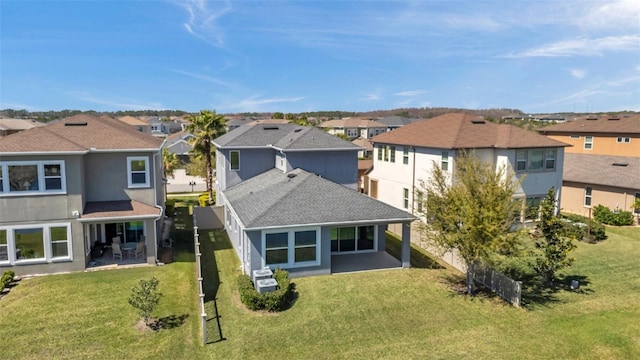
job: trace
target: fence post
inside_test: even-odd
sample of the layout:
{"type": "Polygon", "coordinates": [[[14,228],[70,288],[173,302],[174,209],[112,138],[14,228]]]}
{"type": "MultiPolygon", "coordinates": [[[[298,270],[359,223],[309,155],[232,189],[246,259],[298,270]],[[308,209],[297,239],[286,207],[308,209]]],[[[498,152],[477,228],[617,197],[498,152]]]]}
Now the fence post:
{"type": "Polygon", "coordinates": [[[515,306],[520,307],[521,303],[521,295],[522,285],[522,281],[515,281],[515,297],[516,298],[512,299],[512,302],[515,306]]]}

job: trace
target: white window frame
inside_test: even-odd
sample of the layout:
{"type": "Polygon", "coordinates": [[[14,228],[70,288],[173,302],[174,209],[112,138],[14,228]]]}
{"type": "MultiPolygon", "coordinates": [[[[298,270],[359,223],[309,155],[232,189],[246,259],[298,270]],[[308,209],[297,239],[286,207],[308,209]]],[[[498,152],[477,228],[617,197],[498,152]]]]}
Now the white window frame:
{"type": "Polygon", "coordinates": [[[289,268],[294,268],[319,266],[322,258],[321,251],[321,231],[320,227],[297,227],[295,228],[283,228],[263,230],[261,236],[261,241],[262,245],[261,250],[262,257],[261,262],[263,268],[267,266],[271,268],[279,267],[284,269],[289,268]],[[288,263],[270,264],[266,265],[266,235],[274,233],[288,233],[287,255],[288,263]],[[304,231],[316,231],[316,259],[313,261],[295,262],[295,233],[304,231]]]}
{"type": "Polygon", "coordinates": [[[594,141],[593,136],[585,136],[584,139],[584,149],[587,150],[592,150],[593,148],[593,143],[594,141]]]}
{"type": "MultiPolygon", "coordinates": [[[[354,228],[355,246],[355,250],[351,251],[339,251],[339,243],[338,246],[338,251],[331,251],[331,255],[344,255],[360,253],[367,253],[376,252],[378,248],[378,226],[371,224],[367,225],[350,225],[340,226],[330,229],[331,230],[336,229],[338,236],[338,243],[340,240],[340,229],[347,228],[354,228]],[[374,232],[373,247],[372,249],[364,249],[362,250],[358,249],[358,240],[360,233],[360,227],[373,227],[374,232]]],[[[330,238],[330,243],[332,240],[330,238]]]]}
{"type": "Polygon", "coordinates": [[[12,161],[0,162],[0,178],[1,182],[0,187],[0,197],[5,196],[43,195],[66,194],[66,181],[65,160],[43,160],[41,161],[12,161]],[[15,190],[11,191],[9,181],[10,177],[9,170],[9,166],[36,166],[38,186],[38,190],[20,191],[15,190]],[[61,188],[48,190],[46,188],[46,178],[52,178],[52,176],[45,176],[45,165],[56,165],[60,166],[60,172],[61,188]]]}
{"type": "Polygon", "coordinates": [[[615,142],[620,143],[630,143],[630,137],[617,137],[617,141],[615,142]]]}
{"type": "Polygon", "coordinates": [[[0,226],[0,230],[6,230],[8,258],[8,260],[1,260],[0,265],[24,265],[50,263],[73,261],[73,253],[71,231],[71,223],[66,222],[62,223],[32,224],[24,225],[0,226]],[[37,229],[42,229],[43,237],[43,247],[44,253],[42,257],[34,259],[28,259],[18,260],[16,256],[17,247],[15,241],[15,230],[28,229],[37,229]],[[52,245],[54,243],[51,239],[51,228],[56,227],[67,227],[67,240],[55,242],[67,242],[68,255],[60,257],[53,257],[52,245]]]}
{"type": "Polygon", "coordinates": [[[403,164],[408,164],[409,162],[409,147],[405,147],[407,146],[403,147],[403,164]]]}
{"type": "Polygon", "coordinates": [[[146,188],[150,187],[150,175],[149,162],[149,158],[145,156],[132,156],[127,158],[127,176],[128,188],[146,188]],[[144,161],[145,167],[144,173],[145,175],[145,183],[133,183],[132,178],[133,173],[142,173],[142,171],[132,171],[131,165],[132,161],[140,161],[140,160],[144,161]]]}
{"type": "Polygon", "coordinates": [[[238,150],[230,150],[229,155],[229,169],[232,171],[240,171],[241,165],[240,151],[238,150]],[[237,167],[234,167],[232,163],[232,159],[233,153],[237,153],[238,162],[237,163],[237,167]]]}
{"type": "Polygon", "coordinates": [[[404,209],[408,209],[409,207],[409,189],[407,188],[403,188],[403,207],[404,209]]]}
{"type": "Polygon", "coordinates": [[[396,147],[394,146],[390,146],[389,149],[390,156],[390,160],[388,160],[392,163],[395,163],[395,159],[396,147]]]}
{"type": "Polygon", "coordinates": [[[558,148],[532,148],[530,149],[517,149],[516,152],[515,168],[516,172],[532,172],[555,171],[557,164],[557,158],[558,148]],[[543,151],[542,160],[542,167],[538,169],[531,170],[530,155],[530,151],[535,151],[533,150],[543,151]],[[549,162],[554,165],[552,167],[548,167],[549,162]]]}
{"type": "Polygon", "coordinates": [[[449,171],[449,152],[447,151],[442,151],[441,154],[441,170],[446,171],[444,172],[449,171]]]}
{"type": "Polygon", "coordinates": [[[589,186],[586,186],[584,190],[584,206],[589,208],[592,207],[592,198],[593,188],[589,186]],[[587,203],[588,201],[588,205],[587,203]]]}

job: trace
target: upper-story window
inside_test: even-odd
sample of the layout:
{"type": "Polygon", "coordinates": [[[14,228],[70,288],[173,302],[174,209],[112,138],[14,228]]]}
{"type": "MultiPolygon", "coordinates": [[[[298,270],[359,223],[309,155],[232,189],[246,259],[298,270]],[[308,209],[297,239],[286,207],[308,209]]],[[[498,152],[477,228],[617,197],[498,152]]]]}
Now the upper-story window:
{"type": "Polygon", "coordinates": [[[127,163],[128,185],[129,188],[133,188],[150,187],[149,157],[127,157],[127,163]]]}
{"type": "Polygon", "coordinates": [[[587,186],[586,188],[585,186],[584,199],[584,206],[587,207],[591,207],[592,199],[592,187],[587,186]]]}
{"type": "Polygon", "coordinates": [[[403,147],[403,164],[408,164],[409,162],[409,148],[407,147],[403,147]]]}
{"type": "Polygon", "coordinates": [[[617,137],[617,143],[630,143],[630,137],[617,137]]]}
{"type": "Polygon", "coordinates": [[[556,149],[518,149],[516,152],[516,171],[533,171],[554,170],[556,162],[556,149]]]}
{"type": "Polygon", "coordinates": [[[0,194],[16,194],[20,195],[29,194],[41,194],[54,193],[58,194],[66,192],[66,186],[64,165],[64,161],[25,161],[7,162],[0,163],[0,194]]]}
{"type": "Polygon", "coordinates": [[[403,191],[403,208],[408,209],[409,207],[409,190],[408,188],[404,188],[403,191]]]}
{"type": "Polygon", "coordinates": [[[230,170],[235,171],[241,170],[240,169],[240,151],[236,150],[232,150],[231,152],[230,150],[230,170]]]}
{"type": "Polygon", "coordinates": [[[395,158],[396,146],[382,145],[378,147],[378,160],[388,162],[395,162],[395,158]]]}
{"type": "Polygon", "coordinates": [[[395,163],[395,146],[391,146],[389,147],[390,157],[390,162],[395,163]]]}
{"type": "Polygon", "coordinates": [[[357,129],[350,128],[346,129],[347,136],[352,137],[356,137],[360,134],[358,134],[358,129],[357,129]]]}
{"type": "Polygon", "coordinates": [[[585,136],[584,139],[584,149],[587,150],[591,150],[593,147],[593,136],[585,136]]]}
{"type": "Polygon", "coordinates": [[[442,151],[441,158],[441,169],[444,171],[448,171],[449,167],[449,152],[447,151],[442,151]]]}

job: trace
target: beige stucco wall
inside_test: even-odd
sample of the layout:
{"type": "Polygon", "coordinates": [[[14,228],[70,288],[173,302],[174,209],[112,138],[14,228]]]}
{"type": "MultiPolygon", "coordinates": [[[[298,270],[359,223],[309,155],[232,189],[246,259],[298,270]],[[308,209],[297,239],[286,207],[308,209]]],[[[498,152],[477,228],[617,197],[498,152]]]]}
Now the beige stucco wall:
{"type": "Polygon", "coordinates": [[[585,186],[592,186],[592,208],[600,204],[612,209],[618,208],[625,211],[632,211],[630,207],[634,200],[635,193],[640,191],[640,190],[625,189],[603,186],[569,182],[564,182],[561,197],[562,211],[581,215],[589,217],[589,207],[584,206],[585,186]]]}
{"type": "Polygon", "coordinates": [[[640,157],[640,136],[631,134],[624,135],[620,134],[586,134],[574,133],[576,134],[546,135],[550,138],[572,145],[564,150],[568,153],[588,154],[597,155],[628,156],[640,157]],[[584,135],[593,136],[593,144],[592,149],[588,150],[584,149],[584,135]],[[618,136],[626,137],[630,137],[630,143],[617,143],[618,136]],[[577,139],[571,138],[571,135],[578,135],[581,137],[577,139]]]}

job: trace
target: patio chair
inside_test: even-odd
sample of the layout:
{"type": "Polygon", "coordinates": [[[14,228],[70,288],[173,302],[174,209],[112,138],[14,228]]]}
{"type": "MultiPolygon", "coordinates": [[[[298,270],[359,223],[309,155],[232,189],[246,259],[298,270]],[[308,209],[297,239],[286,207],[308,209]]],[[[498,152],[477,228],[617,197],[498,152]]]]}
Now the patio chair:
{"type": "Polygon", "coordinates": [[[134,258],[137,259],[139,255],[142,259],[144,256],[144,242],[137,242],[134,254],[134,258]]]}
{"type": "Polygon", "coordinates": [[[120,260],[123,260],[123,253],[119,243],[114,242],[112,245],[112,249],[113,259],[114,259],[119,256],[120,260]]]}
{"type": "Polygon", "coordinates": [[[121,241],[120,236],[117,236],[112,238],[112,243],[122,244],[121,243],[121,241]]]}

